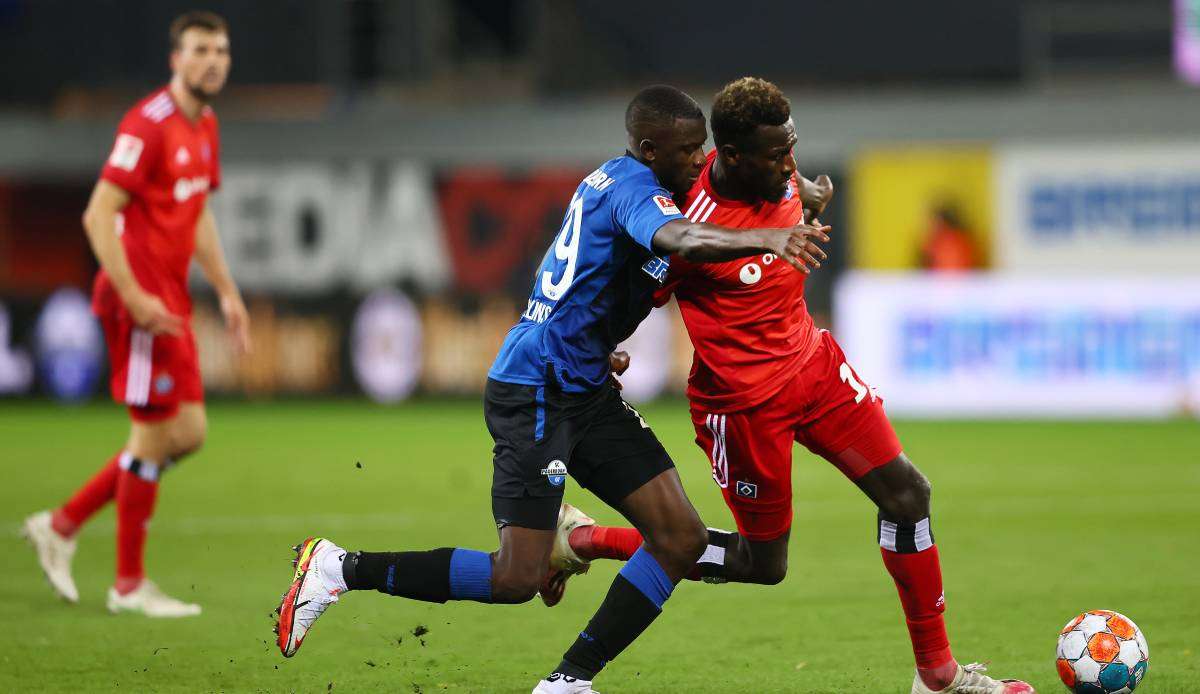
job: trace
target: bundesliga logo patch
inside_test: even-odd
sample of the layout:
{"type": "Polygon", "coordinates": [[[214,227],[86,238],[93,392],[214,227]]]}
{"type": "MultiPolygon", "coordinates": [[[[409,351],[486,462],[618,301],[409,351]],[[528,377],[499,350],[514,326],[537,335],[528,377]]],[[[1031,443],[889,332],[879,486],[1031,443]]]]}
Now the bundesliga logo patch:
{"type": "Polygon", "coordinates": [[[652,198],[664,216],[675,215],[681,215],[680,211],[671,198],[661,195],[657,195],[652,198]]]}
{"type": "Polygon", "coordinates": [[[757,485],[755,484],[743,481],[739,481],[736,483],[735,492],[737,496],[739,496],[753,499],[757,497],[757,485]]]}

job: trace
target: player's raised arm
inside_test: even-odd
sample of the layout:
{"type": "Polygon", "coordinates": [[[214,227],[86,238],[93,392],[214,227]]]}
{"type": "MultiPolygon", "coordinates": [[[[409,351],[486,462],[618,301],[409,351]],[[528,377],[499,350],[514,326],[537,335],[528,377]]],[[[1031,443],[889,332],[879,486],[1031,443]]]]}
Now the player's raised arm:
{"type": "Polygon", "coordinates": [[[119,186],[102,178],[97,182],[82,218],[83,225],[91,247],[100,265],[108,275],[117,293],[136,323],[152,333],[181,334],[183,323],[182,319],[169,311],[159,298],[145,291],[138,282],[132,271],[124,248],[117,233],[117,222],[118,216],[131,199],[129,193],[119,186]]]}
{"type": "Polygon", "coordinates": [[[745,230],[736,230],[710,224],[691,222],[685,219],[675,219],[661,226],[653,237],[654,250],[678,255],[692,262],[720,262],[765,252],[775,254],[802,272],[809,273],[810,267],[820,267],[820,261],[827,257],[815,241],[828,242],[831,227],[802,224],[788,228],[769,228],[745,230]]]}

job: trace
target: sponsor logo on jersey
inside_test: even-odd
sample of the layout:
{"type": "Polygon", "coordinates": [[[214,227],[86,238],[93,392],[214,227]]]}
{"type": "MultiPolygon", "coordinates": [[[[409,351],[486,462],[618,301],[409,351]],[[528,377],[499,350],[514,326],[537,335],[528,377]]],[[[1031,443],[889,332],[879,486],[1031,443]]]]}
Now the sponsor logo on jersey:
{"type": "Polygon", "coordinates": [[[739,273],[739,278],[743,284],[750,285],[756,284],[761,280],[763,272],[761,267],[755,263],[749,263],[743,267],[739,273]]]}
{"type": "Polygon", "coordinates": [[[753,483],[742,481],[737,481],[735,488],[736,495],[739,496],[752,499],[757,498],[757,485],[753,483]]]}
{"type": "Polygon", "coordinates": [[[669,267],[669,259],[656,256],[647,261],[642,267],[643,271],[660,284],[664,283],[669,267]]]}
{"type": "Polygon", "coordinates": [[[552,460],[545,468],[541,470],[541,474],[547,477],[548,482],[555,487],[561,486],[565,483],[567,471],[567,466],[560,460],[552,460]]]}
{"type": "Polygon", "coordinates": [[[209,189],[210,182],[208,176],[199,176],[191,178],[183,177],[178,179],[174,187],[174,198],[177,202],[181,203],[186,201],[194,195],[206,193],[209,189]]]}
{"type": "Polygon", "coordinates": [[[183,166],[187,164],[191,161],[191,157],[186,147],[180,146],[177,151],[175,156],[175,160],[178,165],[183,166]]]}
{"type": "Polygon", "coordinates": [[[142,139],[132,135],[121,133],[117,137],[108,161],[110,166],[132,172],[136,167],[145,144],[142,139]]]}
{"type": "Polygon", "coordinates": [[[660,195],[656,195],[652,198],[664,216],[677,215],[681,215],[682,214],[672,199],[668,197],[660,195]]]}

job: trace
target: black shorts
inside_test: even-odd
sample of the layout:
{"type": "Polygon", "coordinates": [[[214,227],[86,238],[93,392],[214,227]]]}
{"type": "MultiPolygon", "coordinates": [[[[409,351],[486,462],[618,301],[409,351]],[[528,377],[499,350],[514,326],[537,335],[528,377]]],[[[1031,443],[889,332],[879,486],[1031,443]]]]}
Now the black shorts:
{"type": "Polygon", "coordinates": [[[553,386],[531,386],[511,384],[488,379],[485,392],[485,421],[494,440],[493,511],[498,528],[507,525],[537,529],[555,529],[568,474],[610,506],[616,507],[621,500],[664,471],[674,467],[673,461],[638,412],[624,401],[616,389],[607,385],[591,393],[563,393],[553,386]]]}

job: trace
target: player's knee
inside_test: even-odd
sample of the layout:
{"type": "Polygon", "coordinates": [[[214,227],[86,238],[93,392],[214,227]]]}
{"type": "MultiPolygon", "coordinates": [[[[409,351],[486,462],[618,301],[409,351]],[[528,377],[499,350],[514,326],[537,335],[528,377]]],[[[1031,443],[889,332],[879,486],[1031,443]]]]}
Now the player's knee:
{"type": "Polygon", "coordinates": [[[776,585],[780,583],[785,579],[787,572],[787,558],[783,557],[762,565],[755,565],[753,577],[753,582],[766,585],[776,585]]]}
{"type": "Polygon", "coordinates": [[[670,552],[677,556],[680,561],[689,564],[693,563],[701,557],[707,548],[709,538],[707,530],[701,523],[695,523],[672,534],[670,552]]]}
{"type": "Polygon", "coordinates": [[[914,469],[906,485],[895,490],[881,505],[881,510],[885,516],[899,522],[914,523],[930,516],[931,484],[923,474],[914,469]]]}
{"type": "Polygon", "coordinates": [[[177,422],[173,432],[172,441],[172,457],[178,459],[196,452],[203,446],[207,432],[207,423],[206,418],[202,413],[182,419],[177,422]]]}
{"type": "Polygon", "coordinates": [[[537,595],[541,580],[541,576],[530,572],[506,572],[493,575],[492,586],[492,603],[515,604],[528,602],[537,595]]]}

